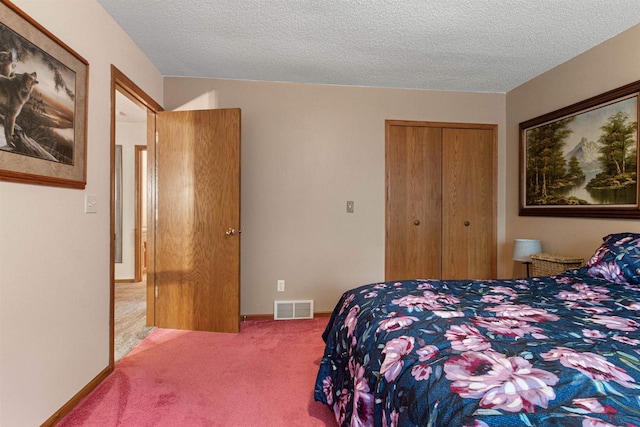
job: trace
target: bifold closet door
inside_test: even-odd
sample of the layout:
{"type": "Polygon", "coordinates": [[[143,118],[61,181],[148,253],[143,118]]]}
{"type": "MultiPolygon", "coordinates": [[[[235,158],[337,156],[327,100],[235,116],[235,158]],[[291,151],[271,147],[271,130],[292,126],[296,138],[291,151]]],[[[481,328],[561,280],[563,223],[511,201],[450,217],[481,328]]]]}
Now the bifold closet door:
{"type": "Polygon", "coordinates": [[[439,278],[441,273],[441,226],[442,216],[441,182],[442,130],[438,128],[397,124],[387,121],[386,132],[386,218],[385,281],[421,278],[439,278]]]}
{"type": "Polygon", "coordinates": [[[443,133],[443,145],[442,160],[443,164],[442,189],[443,196],[442,213],[442,279],[487,279],[494,278],[495,252],[494,238],[495,234],[494,163],[494,144],[493,129],[460,129],[444,128],[443,133]]]}
{"type": "Polygon", "coordinates": [[[418,122],[387,120],[386,125],[386,222],[385,277],[386,281],[409,279],[476,279],[495,278],[497,266],[496,243],[496,125],[418,122]]]}

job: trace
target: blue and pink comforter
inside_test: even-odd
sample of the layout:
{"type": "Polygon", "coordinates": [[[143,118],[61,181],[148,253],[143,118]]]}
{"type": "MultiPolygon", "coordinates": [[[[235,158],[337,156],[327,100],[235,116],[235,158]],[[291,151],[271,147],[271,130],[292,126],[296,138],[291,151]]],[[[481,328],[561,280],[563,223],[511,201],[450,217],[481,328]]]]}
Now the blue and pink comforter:
{"type": "Polygon", "coordinates": [[[476,426],[626,426],[640,426],[640,285],[615,283],[587,275],[585,268],[557,276],[519,280],[485,281],[443,281],[421,280],[370,284],[346,292],[336,306],[323,337],[326,343],[315,386],[315,398],[331,407],[340,426],[476,426]]]}

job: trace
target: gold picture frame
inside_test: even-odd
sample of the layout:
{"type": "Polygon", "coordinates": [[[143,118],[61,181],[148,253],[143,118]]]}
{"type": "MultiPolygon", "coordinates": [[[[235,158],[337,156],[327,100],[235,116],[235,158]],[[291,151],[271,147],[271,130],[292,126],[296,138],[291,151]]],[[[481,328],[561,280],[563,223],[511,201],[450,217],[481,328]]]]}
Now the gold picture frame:
{"type": "Polygon", "coordinates": [[[86,60],[9,1],[0,0],[0,124],[4,130],[0,134],[0,180],[71,188],[84,189],[86,185],[87,106],[89,64],[86,60]]]}
{"type": "Polygon", "coordinates": [[[640,200],[637,183],[638,175],[638,130],[640,81],[638,81],[528,121],[520,123],[520,216],[553,216],[631,218],[640,218],[640,200]]]}

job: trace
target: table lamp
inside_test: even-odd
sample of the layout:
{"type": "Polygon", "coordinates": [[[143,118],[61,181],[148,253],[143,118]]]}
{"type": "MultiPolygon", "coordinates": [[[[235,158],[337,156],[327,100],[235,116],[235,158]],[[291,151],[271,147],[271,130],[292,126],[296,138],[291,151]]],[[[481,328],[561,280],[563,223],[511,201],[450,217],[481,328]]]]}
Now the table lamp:
{"type": "Polygon", "coordinates": [[[525,264],[526,266],[527,277],[530,277],[529,267],[532,262],[530,256],[530,255],[542,252],[541,247],[541,243],[539,240],[527,239],[515,239],[513,254],[513,260],[521,262],[525,264]]]}

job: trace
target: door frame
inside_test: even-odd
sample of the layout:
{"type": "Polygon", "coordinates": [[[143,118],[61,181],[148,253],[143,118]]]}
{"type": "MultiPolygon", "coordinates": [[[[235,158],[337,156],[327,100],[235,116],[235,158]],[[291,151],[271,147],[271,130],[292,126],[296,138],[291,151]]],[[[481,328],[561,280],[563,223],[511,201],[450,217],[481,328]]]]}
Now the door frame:
{"type": "Polygon", "coordinates": [[[142,165],[142,153],[147,151],[147,145],[135,145],[135,176],[134,217],[135,221],[134,232],[134,282],[141,282],[143,276],[146,264],[145,260],[146,256],[142,242],[143,205],[143,198],[142,196],[146,189],[141,187],[146,181],[142,175],[143,170],[142,165]]]}
{"type": "Polygon", "coordinates": [[[115,364],[115,343],[114,320],[115,296],[115,266],[114,262],[115,244],[115,188],[114,184],[115,168],[116,92],[120,92],[134,103],[147,111],[147,228],[148,232],[147,271],[147,314],[146,318],[147,326],[153,326],[155,322],[155,297],[153,271],[154,259],[153,244],[154,240],[155,218],[152,214],[155,210],[155,154],[156,114],[164,109],[115,66],[111,64],[111,95],[110,152],[110,284],[109,333],[110,338],[109,369],[113,371],[115,364]]]}

